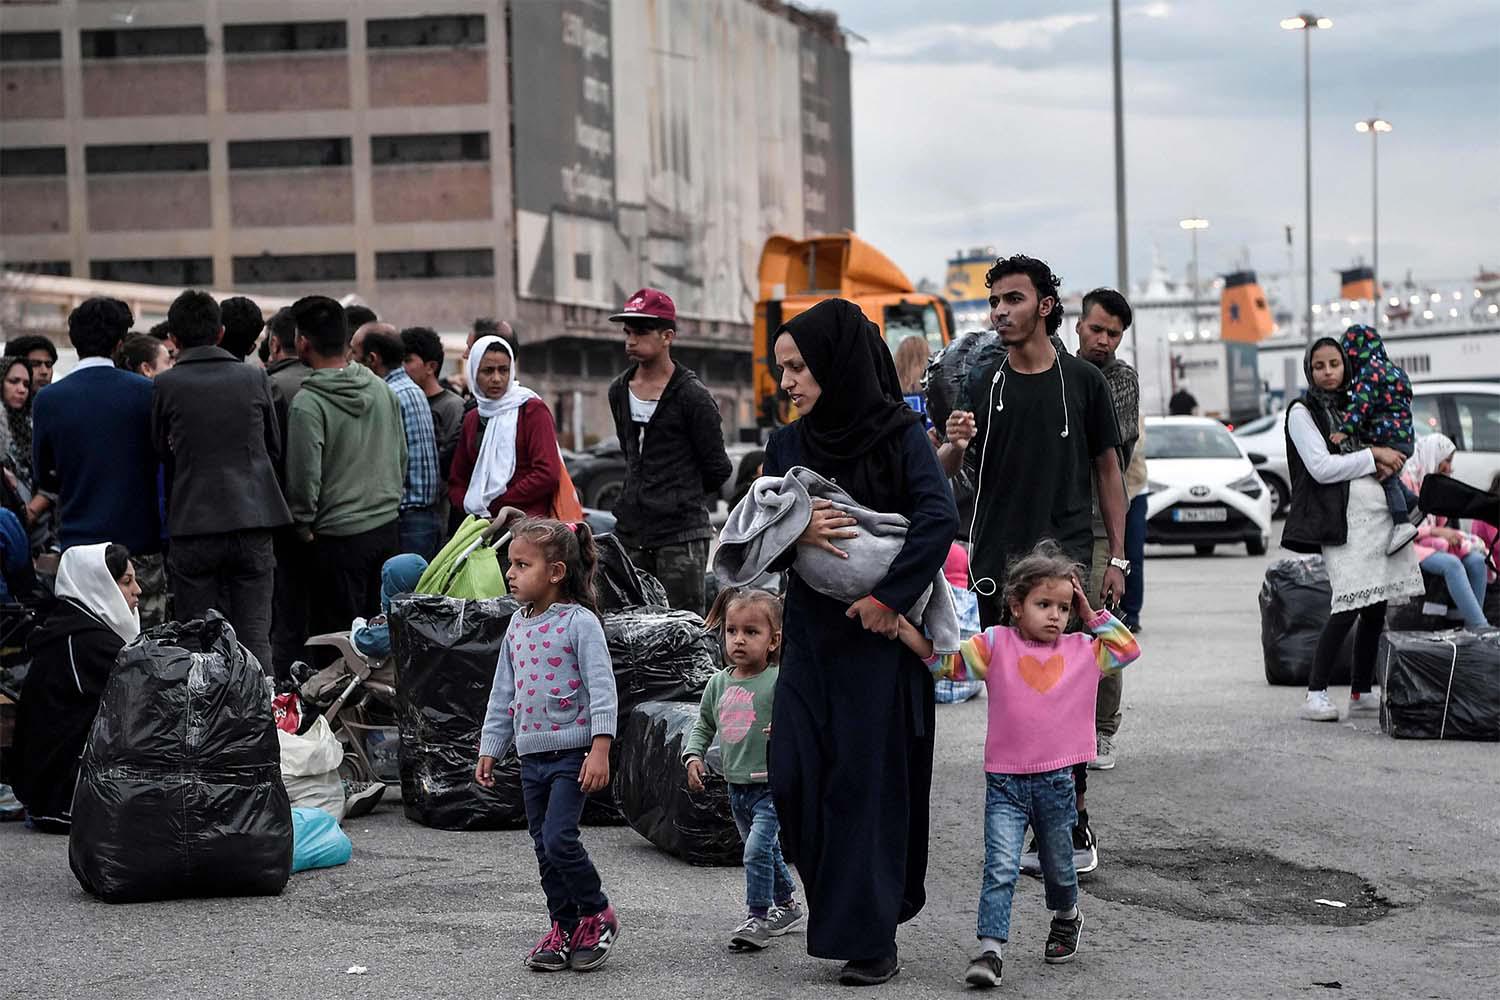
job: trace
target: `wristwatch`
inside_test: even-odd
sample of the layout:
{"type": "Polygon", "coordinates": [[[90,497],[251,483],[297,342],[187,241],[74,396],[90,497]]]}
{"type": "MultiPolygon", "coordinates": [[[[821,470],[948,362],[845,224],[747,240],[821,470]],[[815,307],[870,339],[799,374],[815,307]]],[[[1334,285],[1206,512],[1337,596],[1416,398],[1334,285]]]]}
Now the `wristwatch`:
{"type": "Polygon", "coordinates": [[[1127,578],[1131,572],[1131,564],[1128,559],[1120,558],[1112,558],[1109,559],[1109,566],[1120,570],[1127,578]]]}

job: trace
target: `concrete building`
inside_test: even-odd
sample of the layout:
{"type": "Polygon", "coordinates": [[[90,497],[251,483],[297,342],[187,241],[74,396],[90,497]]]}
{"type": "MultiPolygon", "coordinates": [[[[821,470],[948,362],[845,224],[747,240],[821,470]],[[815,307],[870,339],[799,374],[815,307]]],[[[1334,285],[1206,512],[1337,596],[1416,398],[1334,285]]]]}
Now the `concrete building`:
{"type": "Polygon", "coordinates": [[[772,0],[447,0],[418,7],[394,0],[139,0],[0,1],[0,254],[9,269],[106,281],[221,288],[252,296],[357,295],[391,322],[461,334],[478,315],[507,318],[517,329],[523,377],[552,404],[566,441],[609,434],[603,386],[625,364],[617,330],[604,319],[636,286],[661,286],[680,303],[679,354],[718,394],[729,432],[751,425],[749,334],[759,248],[767,235],[835,230],[853,226],[848,55],[835,19],[772,0]]]}

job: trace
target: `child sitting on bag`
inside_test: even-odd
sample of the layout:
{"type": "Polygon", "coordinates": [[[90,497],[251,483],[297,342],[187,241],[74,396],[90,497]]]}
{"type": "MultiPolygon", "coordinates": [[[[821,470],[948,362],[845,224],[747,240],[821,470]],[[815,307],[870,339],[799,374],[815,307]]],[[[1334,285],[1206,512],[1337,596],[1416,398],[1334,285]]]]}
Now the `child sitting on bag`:
{"type": "Polygon", "coordinates": [[[709,680],[700,703],[700,715],[682,752],[689,790],[700,793],[705,789],[703,756],[716,732],[720,741],[732,812],[744,844],[747,917],[730,933],[729,948],[740,951],[765,949],[773,937],[784,935],[804,920],[804,912],[794,898],[796,885],[780,851],[778,821],[768,782],[768,740],[778,669],[773,663],[781,641],[782,604],[775,596],[763,590],[726,588],[717,598],[705,624],[722,630],[726,667],[709,680]]]}

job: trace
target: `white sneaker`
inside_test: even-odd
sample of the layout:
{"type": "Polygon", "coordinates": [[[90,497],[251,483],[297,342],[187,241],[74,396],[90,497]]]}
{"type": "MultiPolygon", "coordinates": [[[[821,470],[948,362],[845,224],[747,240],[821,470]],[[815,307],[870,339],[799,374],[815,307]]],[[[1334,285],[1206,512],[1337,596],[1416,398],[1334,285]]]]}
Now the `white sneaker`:
{"type": "Polygon", "coordinates": [[[1360,696],[1351,693],[1348,709],[1349,716],[1361,716],[1378,715],[1381,703],[1380,691],[1372,690],[1360,696]]]}
{"type": "Polygon", "coordinates": [[[1111,735],[1099,732],[1096,736],[1096,757],[1087,763],[1087,770],[1110,770],[1116,766],[1115,754],[1111,735]]]}
{"type": "Polygon", "coordinates": [[[1320,691],[1308,691],[1300,713],[1301,718],[1312,721],[1337,721],[1339,717],[1339,712],[1329,699],[1326,690],[1320,691]]]}
{"type": "Polygon", "coordinates": [[[1412,543],[1417,538],[1417,528],[1411,525],[1403,523],[1395,526],[1392,531],[1387,550],[1387,555],[1394,555],[1412,543]]]}

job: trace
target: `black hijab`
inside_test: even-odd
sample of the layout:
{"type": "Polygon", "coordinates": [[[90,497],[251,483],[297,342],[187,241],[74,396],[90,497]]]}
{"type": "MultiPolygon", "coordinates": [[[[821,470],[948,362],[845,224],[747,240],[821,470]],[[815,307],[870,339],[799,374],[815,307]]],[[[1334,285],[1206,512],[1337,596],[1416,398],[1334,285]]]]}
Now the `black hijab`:
{"type": "Polygon", "coordinates": [[[1302,398],[1325,437],[1342,422],[1344,412],[1348,406],[1347,392],[1352,374],[1348,356],[1339,340],[1325,336],[1317,339],[1310,345],[1304,355],[1303,370],[1307,385],[1302,398]],[[1328,390],[1317,387],[1312,368],[1313,353],[1324,347],[1331,347],[1340,353],[1344,363],[1344,375],[1340,384],[1335,390],[1328,390]]]}
{"type": "Polygon", "coordinates": [[[822,392],[815,407],[796,422],[805,464],[819,473],[833,478],[860,503],[880,512],[896,512],[903,489],[901,435],[921,418],[904,401],[893,359],[878,330],[853,302],[836,298],[823,301],[783,325],[776,334],[789,333],[822,392]]]}

